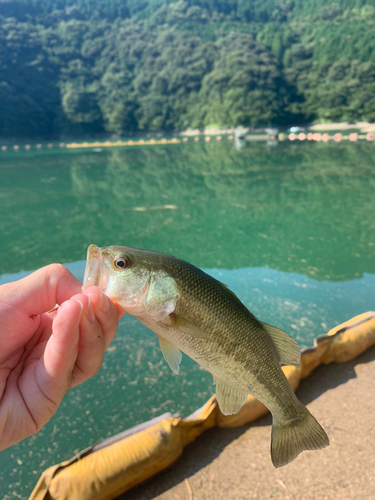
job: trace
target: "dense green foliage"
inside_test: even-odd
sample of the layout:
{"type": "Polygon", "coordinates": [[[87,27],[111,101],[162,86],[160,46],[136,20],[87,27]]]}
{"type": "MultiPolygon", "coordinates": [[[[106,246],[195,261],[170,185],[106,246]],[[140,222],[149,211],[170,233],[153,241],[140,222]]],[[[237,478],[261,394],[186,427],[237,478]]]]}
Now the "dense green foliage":
{"type": "Polygon", "coordinates": [[[295,124],[310,121],[375,120],[375,0],[336,0],[335,4],[322,0],[9,0],[0,3],[0,137],[39,136],[111,132],[122,133],[137,131],[176,130],[189,127],[250,125],[254,126],[295,124]]]}

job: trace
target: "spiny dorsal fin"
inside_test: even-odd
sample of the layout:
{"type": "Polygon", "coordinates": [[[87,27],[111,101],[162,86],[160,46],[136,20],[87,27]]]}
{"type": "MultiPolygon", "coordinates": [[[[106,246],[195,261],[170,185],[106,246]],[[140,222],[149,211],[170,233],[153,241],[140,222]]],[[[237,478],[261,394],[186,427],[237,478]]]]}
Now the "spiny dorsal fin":
{"type": "Polygon", "coordinates": [[[237,413],[245,403],[247,398],[247,392],[233,387],[214,377],[214,384],[216,384],[216,396],[221,412],[225,415],[229,415],[237,413]]]}
{"type": "Polygon", "coordinates": [[[287,333],[278,328],[262,322],[263,326],[271,337],[273,341],[280,358],[280,363],[287,365],[298,365],[300,361],[301,352],[299,347],[296,341],[290,337],[287,333]]]}
{"type": "Polygon", "coordinates": [[[179,349],[175,347],[169,342],[161,337],[158,336],[161,350],[165,359],[173,372],[178,375],[179,373],[179,365],[182,359],[182,355],[179,349]]]}

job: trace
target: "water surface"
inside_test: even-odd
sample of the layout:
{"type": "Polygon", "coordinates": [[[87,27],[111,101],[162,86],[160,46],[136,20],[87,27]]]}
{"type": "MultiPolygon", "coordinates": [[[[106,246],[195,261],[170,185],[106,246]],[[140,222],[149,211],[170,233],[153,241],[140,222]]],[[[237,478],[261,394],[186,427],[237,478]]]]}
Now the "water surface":
{"type": "MultiPolygon", "coordinates": [[[[227,284],[258,317],[287,331],[303,346],[311,345],[314,337],[357,314],[374,309],[375,288],[375,213],[373,198],[375,183],[375,149],[373,144],[364,143],[350,144],[284,143],[269,148],[265,143],[249,144],[238,152],[231,143],[217,142],[90,151],[11,152],[0,155],[0,229],[2,236],[0,251],[0,284],[18,279],[33,270],[53,262],[63,262],[78,278],[82,278],[87,246],[92,243],[99,245],[120,244],[170,253],[193,263],[227,284]]],[[[6,498],[27,498],[42,470],[69,457],[77,451],[125,429],[168,411],[187,415],[203,404],[213,392],[212,377],[184,355],[179,377],[173,374],[162,358],[156,336],[133,318],[126,314],[120,323],[118,335],[106,354],[102,369],[91,380],[69,392],[56,415],[40,433],[0,453],[0,495],[6,498]]]]}

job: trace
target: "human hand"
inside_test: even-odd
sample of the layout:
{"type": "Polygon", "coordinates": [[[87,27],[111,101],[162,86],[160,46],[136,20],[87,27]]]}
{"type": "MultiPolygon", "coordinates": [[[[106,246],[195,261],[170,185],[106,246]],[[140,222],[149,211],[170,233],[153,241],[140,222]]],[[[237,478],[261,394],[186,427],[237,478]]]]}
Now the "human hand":
{"type": "Polygon", "coordinates": [[[113,339],[117,329],[119,317],[123,314],[98,287],[90,287],[81,293],[81,284],[63,265],[53,264],[33,273],[27,277],[16,282],[0,286],[0,451],[39,431],[55,413],[67,390],[83,382],[95,374],[100,368],[105,350],[113,339]],[[48,313],[57,304],[61,305],[57,311],[48,313]]]}

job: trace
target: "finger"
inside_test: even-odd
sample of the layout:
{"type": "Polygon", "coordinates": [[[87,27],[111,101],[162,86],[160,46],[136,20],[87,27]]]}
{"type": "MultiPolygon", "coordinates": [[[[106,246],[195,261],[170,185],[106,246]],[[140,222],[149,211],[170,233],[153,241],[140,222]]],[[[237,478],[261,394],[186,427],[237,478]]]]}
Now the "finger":
{"type": "MultiPolygon", "coordinates": [[[[95,286],[90,287],[85,289],[83,293],[90,296],[90,298],[95,306],[101,301],[100,309],[105,313],[109,312],[108,311],[108,307],[104,304],[108,304],[107,299],[108,299],[110,304],[114,305],[117,311],[119,320],[125,313],[124,309],[118,304],[109,298],[105,293],[95,286]]],[[[113,308],[110,309],[113,310],[113,308]]]]}
{"type": "Polygon", "coordinates": [[[76,361],[72,375],[72,387],[78,385],[97,373],[101,366],[105,349],[105,335],[102,327],[95,314],[94,308],[90,301],[89,296],[82,294],[74,296],[74,299],[82,303],[84,307],[80,323],[80,335],[78,352],[76,361]]]}
{"type": "Polygon", "coordinates": [[[3,285],[6,288],[7,304],[16,307],[20,307],[24,311],[31,315],[37,315],[48,311],[55,307],[56,304],[60,304],[69,299],[75,294],[80,293],[82,284],[61,264],[52,264],[38,270],[26,277],[16,282],[3,285]]]}
{"type": "Polygon", "coordinates": [[[83,305],[79,302],[75,300],[68,300],[61,305],[56,316],[53,321],[52,330],[52,334],[47,342],[44,354],[37,365],[36,374],[36,380],[42,394],[53,403],[59,404],[70,385],[71,375],[77,358],[80,334],[80,321],[83,309],[83,305]]]}
{"type": "Polygon", "coordinates": [[[105,349],[107,349],[115,336],[118,326],[118,322],[119,316],[124,314],[124,311],[118,307],[97,287],[89,287],[84,292],[89,298],[95,313],[95,315],[101,326],[103,331],[104,337],[105,349]]]}

